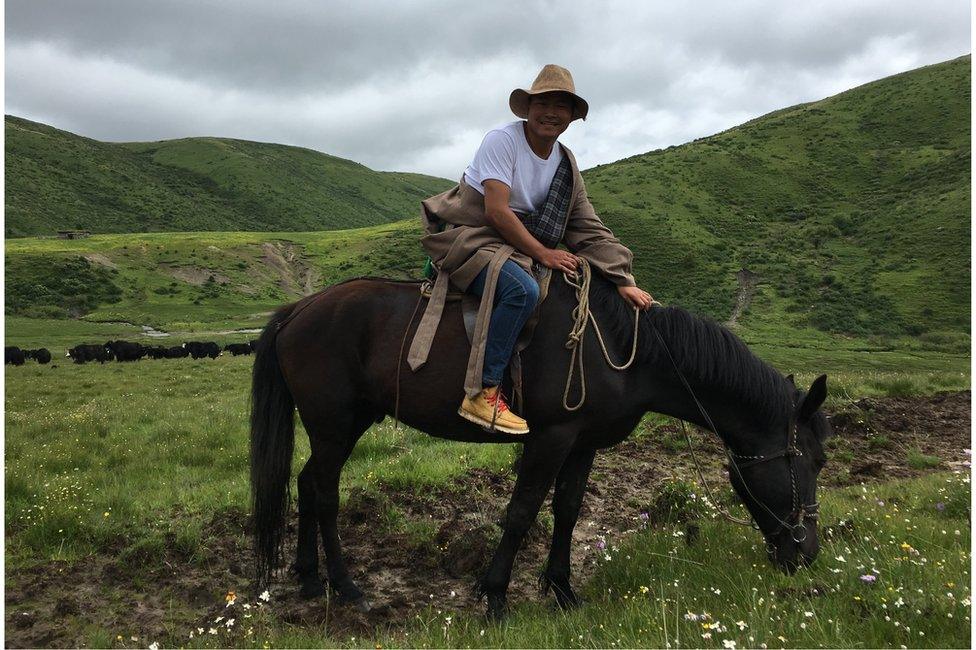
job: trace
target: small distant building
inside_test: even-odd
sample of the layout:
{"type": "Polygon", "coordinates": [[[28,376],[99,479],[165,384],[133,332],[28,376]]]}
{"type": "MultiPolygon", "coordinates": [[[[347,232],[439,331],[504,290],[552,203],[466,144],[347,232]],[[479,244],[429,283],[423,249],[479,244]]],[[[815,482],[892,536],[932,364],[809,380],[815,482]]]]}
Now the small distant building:
{"type": "Polygon", "coordinates": [[[59,239],[78,239],[88,237],[92,234],[87,230],[60,230],[56,232],[59,239]]]}

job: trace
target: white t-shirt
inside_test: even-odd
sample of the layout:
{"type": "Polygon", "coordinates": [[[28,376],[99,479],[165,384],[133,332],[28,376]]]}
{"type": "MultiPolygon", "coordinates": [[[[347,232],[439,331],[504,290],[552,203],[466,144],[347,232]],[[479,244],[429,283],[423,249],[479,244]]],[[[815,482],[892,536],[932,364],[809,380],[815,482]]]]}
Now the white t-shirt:
{"type": "Polygon", "coordinates": [[[523,121],[519,120],[489,131],[464,174],[465,182],[484,195],[483,181],[496,178],[510,187],[509,207],[516,212],[527,214],[540,208],[548,193],[554,175],[562,159],[563,154],[558,142],[554,144],[548,159],[539,158],[530,148],[523,129],[523,121]]]}

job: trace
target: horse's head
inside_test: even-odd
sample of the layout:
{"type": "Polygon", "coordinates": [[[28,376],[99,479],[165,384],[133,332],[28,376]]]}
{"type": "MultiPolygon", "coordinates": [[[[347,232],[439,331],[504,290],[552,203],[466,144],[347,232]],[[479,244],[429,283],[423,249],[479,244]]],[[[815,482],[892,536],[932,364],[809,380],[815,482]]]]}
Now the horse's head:
{"type": "Polygon", "coordinates": [[[732,486],[742,500],[765,539],[770,561],[790,574],[802,565],[810,564],[819,552],[816,488],[817,477],[826,460],[822,445],[824,440],[830,433],[830,426],[825,416],[819,409],[826,397],[826,375],[820,375],[806,392],[795,390],[795,403],[787,430],[762,432],[758,437],[763,440],[762,447],[749,454],[734,449],[729,469],[732,486]]]}

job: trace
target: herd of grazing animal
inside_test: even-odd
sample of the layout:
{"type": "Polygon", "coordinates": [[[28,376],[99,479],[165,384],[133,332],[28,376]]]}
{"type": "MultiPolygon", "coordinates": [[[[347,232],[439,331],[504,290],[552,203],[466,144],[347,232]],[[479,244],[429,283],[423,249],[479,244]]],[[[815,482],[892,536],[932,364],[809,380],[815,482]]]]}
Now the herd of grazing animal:
{"type": "Polygon", "coordinates": [[[20,348],[8,345],[5,349],[5,364],[20,365],[24,365],[27,359],[33,359],[40,364],[46,364],[50,362],[52,357],[50,351],[45,348],[41,348],[33,350],[21,350],[20,348]]]}
{"type": "MultiPolygon", "coordinates": [[[[216,358],[226,351],[235,356],[250,354],[254,351],[258,340],[240,344],[234,343],[225,345],[222,350],[216,342],[205,342],[191,341],[175,346],[147,346],[136,342],[120,340],[110,341],[104,344],[83,344],[70,348],[65,355],[76,363],[118,361],[135,361],[142,358],[161,359],[190,357],[194,359],[209,358],[216,358]]],[[[15,346],[5,346],[5,364],[23,365],[27,359],[34,359],[40,364],[48,364],[52,358],[51,353],[45,348],[34,350],[23,350],[15,346]]]]}

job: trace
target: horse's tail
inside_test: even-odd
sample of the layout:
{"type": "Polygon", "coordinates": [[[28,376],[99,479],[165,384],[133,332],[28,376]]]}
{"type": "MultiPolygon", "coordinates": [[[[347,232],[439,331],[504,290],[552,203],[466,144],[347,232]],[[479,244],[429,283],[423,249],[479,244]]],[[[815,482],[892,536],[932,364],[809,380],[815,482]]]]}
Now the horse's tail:
{"type": "Polygon", "coordinates": [[[269,584],[281,552],[285,520],[290,501],[290,477],[294,443],[294,402],[279,365],[275,340],[280,323],[288,318],[294,306],[281,308],[273,315],[260,337],[256,347],[252,378],[250,456],[251,500],[254,528],[258,583],[269,584]]]}

